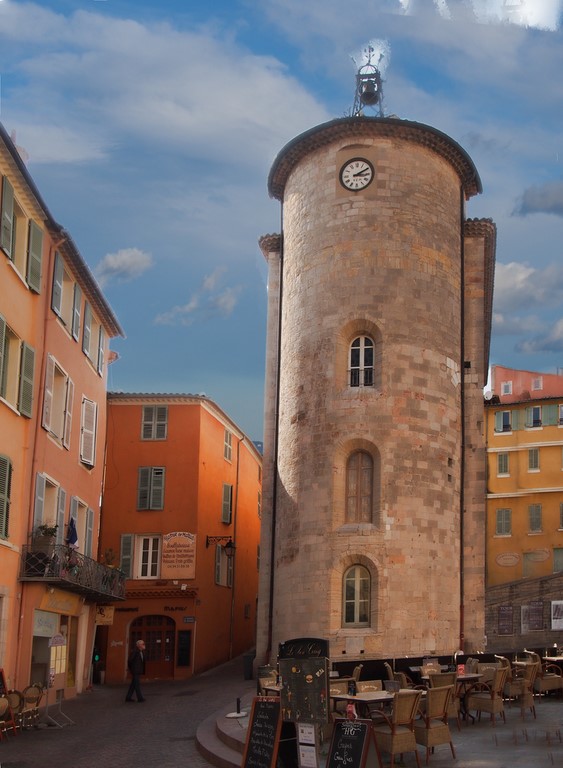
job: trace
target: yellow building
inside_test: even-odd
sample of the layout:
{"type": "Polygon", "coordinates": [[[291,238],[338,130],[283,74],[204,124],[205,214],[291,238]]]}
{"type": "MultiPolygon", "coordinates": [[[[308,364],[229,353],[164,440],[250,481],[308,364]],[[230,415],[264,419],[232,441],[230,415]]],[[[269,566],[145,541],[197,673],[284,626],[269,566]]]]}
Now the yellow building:
{"type": "Polygon", "coordinates": [[[486,585],[492,587],[524,579],[545,577],[563,571],[563,376],[529,371],[522,371],[496,366],[492,370],[492,390],[486,394],[487,454],[488,485],[487,490],[487,530],[486,585]]]}

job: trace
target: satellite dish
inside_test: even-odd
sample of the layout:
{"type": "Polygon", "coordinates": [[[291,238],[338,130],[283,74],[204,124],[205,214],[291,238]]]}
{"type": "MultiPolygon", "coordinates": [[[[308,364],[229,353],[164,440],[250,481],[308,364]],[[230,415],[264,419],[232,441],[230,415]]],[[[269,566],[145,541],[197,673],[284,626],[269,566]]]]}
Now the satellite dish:
{"type": "Polygon", "coordinates": [[[484,392],[484,399],[488,401],[492,400],[493,396],[493,392],[489,390],[488,390],[484,392]]]}

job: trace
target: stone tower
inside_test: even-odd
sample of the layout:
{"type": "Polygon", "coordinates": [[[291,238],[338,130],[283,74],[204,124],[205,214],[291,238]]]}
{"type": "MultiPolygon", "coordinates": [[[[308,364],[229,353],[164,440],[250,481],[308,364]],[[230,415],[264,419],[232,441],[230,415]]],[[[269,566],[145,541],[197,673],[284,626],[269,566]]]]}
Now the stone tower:
{"type": "Polygon", "coordinates": [[[269,266],[269,283],[262,533],[257,645],[257,664],[275,660],[279,643],[294,637],[321,637],[329,640],[331,658],[393,657],[478,651],[484,648],[485,458],[483,428],[483,390],[487,377],[496,233],[492,220],[466,220],[465,201],[481,191],[480,179],[470,157],[453,139],[429,126],[395,118],[352,116],[328,122],[301,134],[284,147],[273,164],[268,181],[270,195],[282,202],[282,233],[261,237],[260,245],[269,266]]]}

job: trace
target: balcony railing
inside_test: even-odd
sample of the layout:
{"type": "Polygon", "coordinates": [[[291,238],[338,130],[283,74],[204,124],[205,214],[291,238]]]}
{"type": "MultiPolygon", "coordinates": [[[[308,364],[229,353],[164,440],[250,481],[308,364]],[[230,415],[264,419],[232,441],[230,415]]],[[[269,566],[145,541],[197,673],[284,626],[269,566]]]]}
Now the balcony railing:
{"type": "Polygon", "coordinates": [[[65,545],[32,544],[23,547],[20,569],[20,581],[40,581],[81,595],[98,602],[125,600],[125,575],[118,569],[101,564],[65,545]]]}

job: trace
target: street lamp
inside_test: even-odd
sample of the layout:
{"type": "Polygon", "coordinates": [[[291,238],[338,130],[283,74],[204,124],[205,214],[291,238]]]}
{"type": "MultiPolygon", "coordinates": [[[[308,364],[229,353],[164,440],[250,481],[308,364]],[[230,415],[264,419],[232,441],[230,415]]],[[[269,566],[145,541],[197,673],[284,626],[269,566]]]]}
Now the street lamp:
{"type": "Polygon", "coordinates": [[[206,536],[206,548],[213,544],[224,542],[223,548],[227,557],[230,558],[234,557],[236,547],[233,541],[231,536],[206,536]]]}

